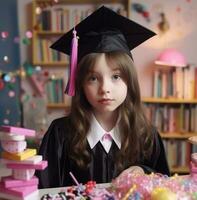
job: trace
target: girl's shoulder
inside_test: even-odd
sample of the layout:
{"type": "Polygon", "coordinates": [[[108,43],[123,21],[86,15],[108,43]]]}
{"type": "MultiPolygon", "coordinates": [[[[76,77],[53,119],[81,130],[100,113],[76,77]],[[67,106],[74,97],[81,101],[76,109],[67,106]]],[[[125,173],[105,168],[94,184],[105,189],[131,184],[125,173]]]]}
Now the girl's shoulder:
{"type": "Polygon", "coordinates": [[[70,121],[70,117],[68,116],[63,116],[65,117],[58,118],[53,120],[51,123],[52,126],[55,126],[63,128],[64,126],[65,128],[66,124],[67,126],[70,121]]]}
{"type": "Polygon", "coordinates": [[[48,134],[49,135],[54,136],[59,138],[63,138],[62,139],[68,136],[69,136],[70,130],[70,118],[71,117],[68,116],[64,117],[58,118],[52,121],[50,126],[47,132],[48,134]]]}

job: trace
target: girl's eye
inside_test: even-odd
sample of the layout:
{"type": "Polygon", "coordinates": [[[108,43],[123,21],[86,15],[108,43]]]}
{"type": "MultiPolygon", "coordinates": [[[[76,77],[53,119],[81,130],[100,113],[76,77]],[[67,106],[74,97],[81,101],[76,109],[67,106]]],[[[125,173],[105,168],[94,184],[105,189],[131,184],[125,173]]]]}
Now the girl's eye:
{"type": "Polygon", "coordinates": [[[88,81],[95,82],[97,79],[97,77],[95,76],[89,76],[88,79],[88,81]]]}
{"type": "Polygon", "coordinates": [[[118,74],[116,74],[112,76],[112,79],[114,80],[118,80],[122,77],[118,74]]]}

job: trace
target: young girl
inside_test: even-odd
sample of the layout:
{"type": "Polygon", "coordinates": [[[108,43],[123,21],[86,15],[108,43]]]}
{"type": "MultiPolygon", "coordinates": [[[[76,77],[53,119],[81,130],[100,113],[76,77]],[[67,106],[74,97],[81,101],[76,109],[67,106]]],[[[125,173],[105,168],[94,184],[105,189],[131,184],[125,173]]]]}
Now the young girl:
{"type": "MultiPolygon", "coordinates": [[[[169,175],[169,171],[162,141],[156,129],[150,125],[143,112],[137,75],[133,62],[130,50],[154,35],[154,33],[130,20],[117,14],[106,7],[102,7],[91,15],[75,27],[79,37],[79,59],[77,69],[74,74],[75,93],[73,96],[71,110],[69,116],[54,120],[50,126],[42,141],[39,154],[42,154],[44,159],[48,161],[48,169],[37,173],[40,183],[41,188],[73,185],[74,183],[68,172],[72,172],[80,183],[85,183],[89,180],[93,180],[99,183],[109,182],[116,177],[122,172],[139,173],[148,173],[155,172],[169,175]]],[[[66,45],[71,44],[72,30],[58,40],[52,47],[65,53],[71,54],[66,45]]]]}

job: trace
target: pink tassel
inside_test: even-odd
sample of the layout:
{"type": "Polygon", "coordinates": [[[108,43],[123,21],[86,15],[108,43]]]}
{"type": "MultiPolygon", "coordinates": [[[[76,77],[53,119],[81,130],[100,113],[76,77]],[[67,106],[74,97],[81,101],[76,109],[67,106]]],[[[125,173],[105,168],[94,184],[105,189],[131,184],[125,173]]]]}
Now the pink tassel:
{"type": "Polygon", "coordinates": [[[73,35],[71,51],[70,60],[70,71],[68,84],[66,89],[66,93],[70,96],[74,96],[75,94],[75,86],[76,72],[77,66],[78,50],[78,42],[77,33],[75,29],[73,31],[73,35]]]}

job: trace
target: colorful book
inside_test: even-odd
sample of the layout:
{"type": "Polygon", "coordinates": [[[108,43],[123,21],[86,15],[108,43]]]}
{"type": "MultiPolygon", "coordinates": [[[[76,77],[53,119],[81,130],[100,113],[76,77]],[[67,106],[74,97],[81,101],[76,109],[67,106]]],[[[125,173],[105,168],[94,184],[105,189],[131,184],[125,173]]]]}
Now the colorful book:
{"type": "Polygon", "coordinates": [[[7,126],[2,126],[0,129],[1,131],[12,134],[21,135],[32,137],[35,137],[36,132],[35,131],[35,130],[28,129],[19,127],[7,126]]]}
{"type": "Polygon", "coordinates": [[[4,164],[13,163],[29,164],[35,164],[40,162],[41,160],[42,162],[42,156],[40,155],[36,155],[34,156],[33,156],[27,159],[20,161],[12,160],[4,159],[0,159],[0,163],[4,164]]]}
{"type": "Polygon", "coordinates": [[[37,189],[36,191],[31,193],[28,195],[24,197],[18,197],[14,195],[12,195],[5,193],[0,192],[0,198],[12,200],[35,200],[39,199],[39,192],[37,189]]]}
{"type": "Polygon", "coordinates": [[[26,149],[26,150],[20,153],[15,153],[15,154],[3,151],[1,155],[2,155],[2,158],[13,160],[24,160],[36,155],[36,149],[26,149]]]}
{"type": "Polygon", "coordinates": [[[46,168],[48,164],[48,162],[46,161],[42,161],[40,162],[35,164],[31,164],[15,163],[10,163],[6,164],[6,167],[10,169],[31,169],[42,170],[46,168]]]}
{"type": "Polygon", "coordinates": [[[34,177],[29,180],[23,180],[15,179],[11,176],[6,176],[8,177],[2,177],[2,183],[3,187],[7,188],[16,187],[24,187],[29,186],[38,185],[38,178],[34,176],[34,177]]]}
{"type": "Polygon", "coordinates": [[[0,193],[2,193],[10,195],[15,195],[17,197],[24,197],[30,194],[38,189],[37,185],[25,187],[20,187],[10,188],[6,188],[2,186],[2,185],[1,183],[0,189],[0,193]]]}

